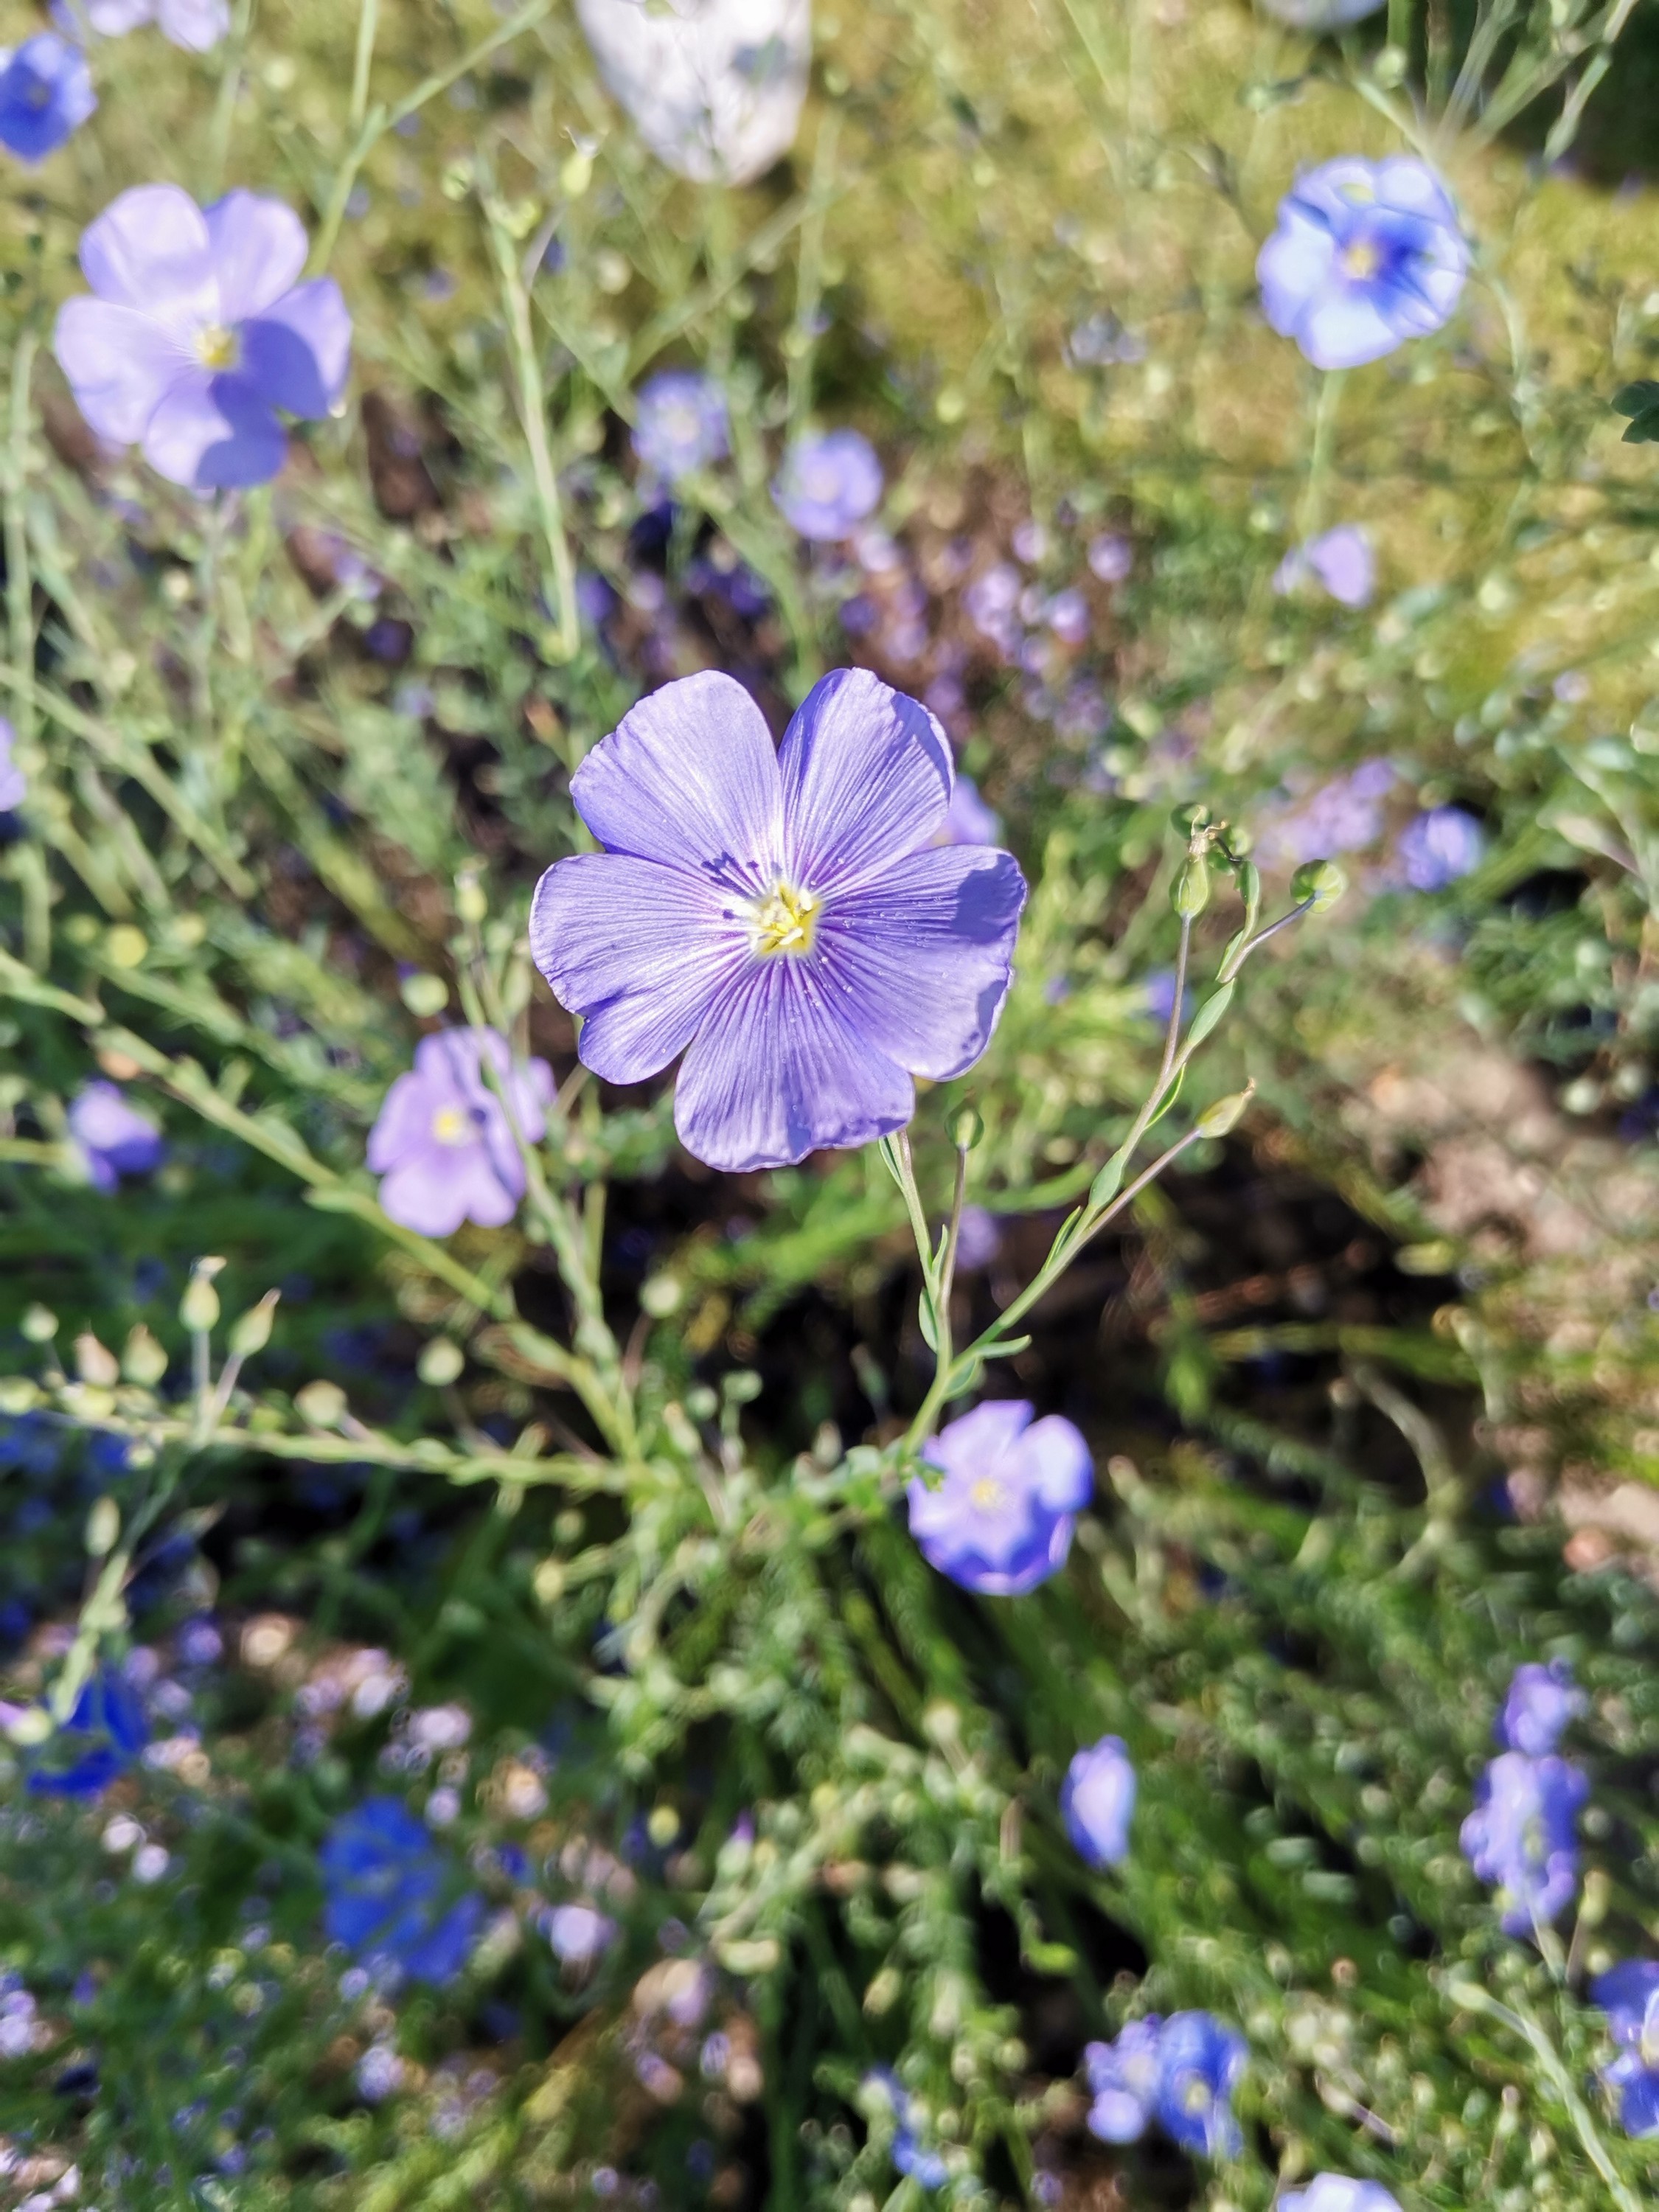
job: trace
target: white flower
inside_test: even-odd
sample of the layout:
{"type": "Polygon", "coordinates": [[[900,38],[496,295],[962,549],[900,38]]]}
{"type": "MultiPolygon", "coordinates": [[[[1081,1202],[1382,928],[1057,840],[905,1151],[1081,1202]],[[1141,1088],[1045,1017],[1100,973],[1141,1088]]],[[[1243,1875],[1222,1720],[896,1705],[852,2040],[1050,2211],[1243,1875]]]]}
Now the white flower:
{"type": "Polygon", "coordinates": [[[698,181],[746,182],[764,172],[787,151],[794,140],[805,94],[811,53],[811,0],[576,0],[578,15],[607,85],[633,118],[649,147],[669,167],[698,181]]]}

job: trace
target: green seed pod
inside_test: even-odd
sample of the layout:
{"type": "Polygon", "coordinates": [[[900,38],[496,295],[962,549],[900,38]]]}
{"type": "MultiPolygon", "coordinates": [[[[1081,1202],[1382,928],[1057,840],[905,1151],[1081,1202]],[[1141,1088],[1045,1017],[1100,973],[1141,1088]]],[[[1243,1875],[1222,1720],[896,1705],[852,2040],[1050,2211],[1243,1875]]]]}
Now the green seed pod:
{"type": "Polygon", "coordinates": [[[335,1428],[347,1410],[346,1394],[333,1382],[320,1378],[305,1386],[295,1395],[295,1403],[296,1409],[307,1424],[319,1429],[335,1428]]]}
{"type": "Polygon", "coordinates": [[[1325,912],[1340,898],[1347,888],[1347,878],[1340,866],[1328,860],[1310,862],[1297,869],[1291,879],[1291,892],[1293,901],[1298,905],[1311,902],[1310,911],[1316,915],[1325,912]]]}
{"type": "Polygon", "coordinates": [[[1226,1097],[1216,1102],[1198,1117],[1196,1126],[1200,1133],[1206,1138],[1221,1138],[1231,1133],[1241,1118],[1252,1094],[1247,1090],[1226,1097]]]}
{"type": "Polygon", "coordinates": [[[280,1296],[280,1291],[273,1290],[267,1292],[256,1305],[241,1315],[232,1327],[228,1340],[230,1353],[240,1358],[246,1358],[264,1350],[270,1340],[275,1310],[280,1296]]]}
{"type": "Polygon", "coordinates": [[[183,1325],[194,1334],[210,1333],[216,1325],[221,1316],[221,1304],[210,1275],[198,1262],[181,1300],[179,1314],[183,1325]]]}
{"type": "Polygon", "coordinates": [[[1207,861],[1200,853],[1190,853],[1177,874],[1171,891],[1171,902],[1175,913],[1184,920],[1192,920],[1203,913],[1210,900],[1210,884],[1207,861]]]}
{"type": "Polygon", "coordinates": [[[423,1346],[417,1360],[417,1373],[421,1381],[432,1387],[443,1388],[453,1383],[464,1370],[465,1357],[461,1348],[448,1338],[437,1337],[423,1346]]]}
{"type": "Polygon", "coordinates": [[[89,1558],[104,1559],[112,1551],[119,1535],[120,1523],[119,1510],[112,1498],[103,1496],[95,1500],[88,1513],[85,1534],[85,1547],[89,1558]]]}
{"type": "Polygon", "coordinates": [[[951,1127],[951,1140],[958,1151],[966,1152],[972,1150],[981,1140],[984,1133],[984,1123],[981,1116],[973,1105],[966,1104],[953,1116],[951,1127]]]}
{"type": "Polygon", "coordinates": [[[154,1388],[166,1375],[168,1362],[166,1350],[150,1331],[142,1322],[131,1328],[122,1353],[122,1368],[127,1380],[143,1388],[154,1388]]]}
{"type": "Polygon", "coordinates": [[[57,1316],[42,1304],[34,1302],[24,1311],[20,1325],[21,1333],[27,1340],[38,1344],[46,1343],[55,1335],[58,1324],[57,1316]]]}

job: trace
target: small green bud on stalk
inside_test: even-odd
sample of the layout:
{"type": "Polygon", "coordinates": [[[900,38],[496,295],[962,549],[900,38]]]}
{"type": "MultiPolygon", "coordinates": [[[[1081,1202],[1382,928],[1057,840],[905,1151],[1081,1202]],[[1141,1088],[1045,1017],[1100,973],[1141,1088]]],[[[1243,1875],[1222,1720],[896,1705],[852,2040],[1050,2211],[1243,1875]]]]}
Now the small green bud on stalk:
{"type": "Polygon", "coordinates": [[[1329,859],[1307,863],[1293,874],[1291,887],[1291,898],[1298,906],[1311,902],[1310,911],[1316,915],[1324,913],[1343,896],[1347,887],[1347,879],[1342,869],[1329,859]]]}
{"type": "Polygon", "coordinates": [[[1190,852],[1178,872],[1172,888],[1171,901],[1175,913],[1183,920],[1192,920],[1202,914],[1210,901],[1210,885],[1207,860],[1201,852],[1190,852]]]}
{"type": "Polygon", "coordinates": [[[106,1389],[113,1387],[119,1378],[119,1366],[115,1356],[91,1332],[85,1332],[75,1338],[74,1352],[77,1374],[82,1381],[90,1385],[106,1389]]]}
{"type": "Polygon", "coordinates": [[[984,1123],[981,1116],[975,1107],[969,1104],[960,1109],[953,1118],[951,1127],[951,1141],[957,1150],[966,1152],[972,1150],[983,1139],[984,1123]]]}
{"type": "Polygon", "coordinates": [[[263,1351],[270,1340],[275,1311],[280,1295],[278,1290],[267,1292],[254,1307],[245,1311],[234,1324],[228,1340],[230,1353],[240,1359],[245,1359],[263,1351]]]}
{"type": "Polygon", "coordinates": [[[441,1337],[431,1340],[422,1349],[417,1359],[417,1374],[421,1381],[431,1387],[444,1388],[454,1382],[464,1370],[465,1357],[460,1348],[450,1339],[441,1337]]]}
{"type": "Polygon", "coordinates": [[[1195,1127],[1200,1134],[1207,1139],[1218,1139],[1229,1134],[1239,1121],[1249,1103],[1254,1089],[1253,1085],[1237,1093],[1229,1095],[1216,1102],[1198,1116],[1195,1127]]]}
{"type": "Polygon", "coordinates": [[[85,1534],[85,1547],[89,1558],[103,1559],[112,1551],[118,1538],[120,1527],[119,1510],[112,1498],[105,1495],[95,1501],[88,1512],[85,1534]]]}
{"type": "Polygon", "coordinates": [[[21,1333],[27,1340],[38,1344],[46,1343],[55,1335],[58,1324],[57,1316],[42,1304],[34,1302],[25,1310],[20,1323],[21,1333]]]}
{"type": "Polygon", "coordinates": [[[295,1402],[296,1409],[309,1425],[324,1430],[334,1429],[348,1410],[346,1395],[337,1383],[320,1378],[304,1386],[295,1395],[295,1402]]]}
{"type": "Polygon", "coordinates": [[[212,1280],[226,1264],[222,1257],[206,1257],[197,1261],[179,1307],[180,1321],[193,1334],[205,1334],[216,1327],[220,1318],[221,1304],[212,1280]]]}
{"type": "Polygon", "coordinates": [[[483,923],[488,915],[488,902],[485,894],[475,877],[469,875],[458,879],[455,897],[455,907],[458,916],[464,924],[476,927],[483,923]]]}
{"type": "Polygon", "coordinates": [[[122,1370],[129,1381],[143,1388],[152,1388],[165,1376],[168,1363],[167,1352],[148,1328],[140,1322],[131,1330],[122,1354],[122,1370]]]}

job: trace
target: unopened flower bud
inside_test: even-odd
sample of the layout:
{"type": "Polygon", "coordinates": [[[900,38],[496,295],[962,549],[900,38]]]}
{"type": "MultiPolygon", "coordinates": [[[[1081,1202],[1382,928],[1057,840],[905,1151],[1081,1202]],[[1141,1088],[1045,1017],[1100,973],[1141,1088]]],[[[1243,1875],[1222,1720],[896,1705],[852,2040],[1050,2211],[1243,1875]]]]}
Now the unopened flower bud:
{"type": "Polygon", "coordinates": [[[475,877],[467,874],[458,880],[455,896],[455,907],[458,916],[465,924],[475,927],[482,924],[488,914],[488,902],[483,890],[475,877]]]}
{"type": "Polygon", "coordinates": [[[1212,820],[1212,810],[1204,802],[1192,802],[1176,808],[1171,816],[1171,824],[1180,836],[1190,838],[1194,830],[1208,828],[1212,820]]]}
{"type": "Polygon", "coordinates": [[[960,1109],[953,1117],[951,1126],[951,1141],[957,1150],[966,1152],[972,1150],[981,1140],[984,1133],[984,1123],[981,1116],[975,1107],[969,1104],[960,1109]]]}
{"type": "Polygon", "coordinates": [[[38,1344],[48,1342],[56,1333],[58,1324],[57,1316],[42,1304],[34,1302],[26,1309],[20,1323],[21,1331],[27,1340],[38,1344]]]}
{"type": "Polygon", "coordinates": [[[233,1355],[245,1359],[264,1350],[270,1340],[275,1310],[280,1296],[279,1291],[272,1290],[265,1294],[255,1306],[243,1313],[234,1324],[228,1339],[229,1349],[233,1355]]]}
{"type": "Polygon", "coordinates": [[[307,1424],[319,1429],[333,1429],[345,1413],[347,1404],[345,1394],[336,1382],[319,1377],[304,1387],[295,1395],[295,1406],[307,1424]]]}
{"type": "Polygon", "coordinates": [[[1252,1094],[1249,1088],[1221,1098],[1199,1115],[1195,1127],[1205,1138],[1221,1138],[1230,1133],[1240,1120],[1249,1103],[1252,1094]]]}
{"type": "Polygon", "coordinates": [[[95,1500],[88,1513],[85,1534],[85,1546],[88,1557],[103,1559],[113,1549],[119,1534],[120,1521],[119,1510],[113,1498],[104,1496],[95,1500]]]}
{"type": "Polygon", "coordinates": [[[139,1322],[131,1330],[122,1354],[122,1369],[129,1381],[143,1388],[152,1388],[165,1376],[168,1363],[166,1350],[146,1326],[139,1322]]]}
{"type": "Polygon", "coordinates": [[[75,1339],[74,1352],[77,1374],[82,1381],[102,1389],[111,1389],[119,1378],[118,1364],[114,1356],[94,1334],[86,1331],[75,1339]]]}
{"type": "Polygon", "coordinates": [[[1316,915],[1327,911],[1346,891],[1348,881],[1342,869],[1329,859],[1310,862],[1297,869],[1291,879],[1291,896],[1297,906],[1311,902],[1310,911],[1316,915]]]}
{"type": "Polygon", "coordinates": [[[224,1263],[221,1261],[211,1264],[198,1261],[181,1300],[179,1313],[184,1326],[193,1334],[210,1332],[221,1317],[221,1304],[211,1278],[224,1263]]]}
{"type": "Polygon", "coordinates": [[[1201,854],[1190,853],[1182,864],[1172,887],[1171,902],[1175,913],[1183,920],[1191,920],[1202,914],[1209,901],[1210,887],[1207,861],[1201,854]]]}
{"type": "Polygon", "coordinates": [[[419,1380],[431,1387],[443,1388],[453,1383],[463,1371],[465,1358],[459,1346],[448,1338],[440,1337],[432,1340],[422,1347],[416,1364],[419,1380]]]}

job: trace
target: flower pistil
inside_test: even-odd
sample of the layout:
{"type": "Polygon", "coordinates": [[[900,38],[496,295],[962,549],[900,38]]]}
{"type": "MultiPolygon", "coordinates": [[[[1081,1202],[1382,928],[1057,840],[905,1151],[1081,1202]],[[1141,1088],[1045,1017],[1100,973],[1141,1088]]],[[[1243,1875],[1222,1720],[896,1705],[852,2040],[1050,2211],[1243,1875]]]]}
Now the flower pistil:
{"type": "Polygon", "coordinates": [[[752,909],[753,945],[756,953],[768,957],[781,953],[801,956],[811,951],[823,902],[811,892],[781,881],[769,896],[756,902],[752,909]]]}

